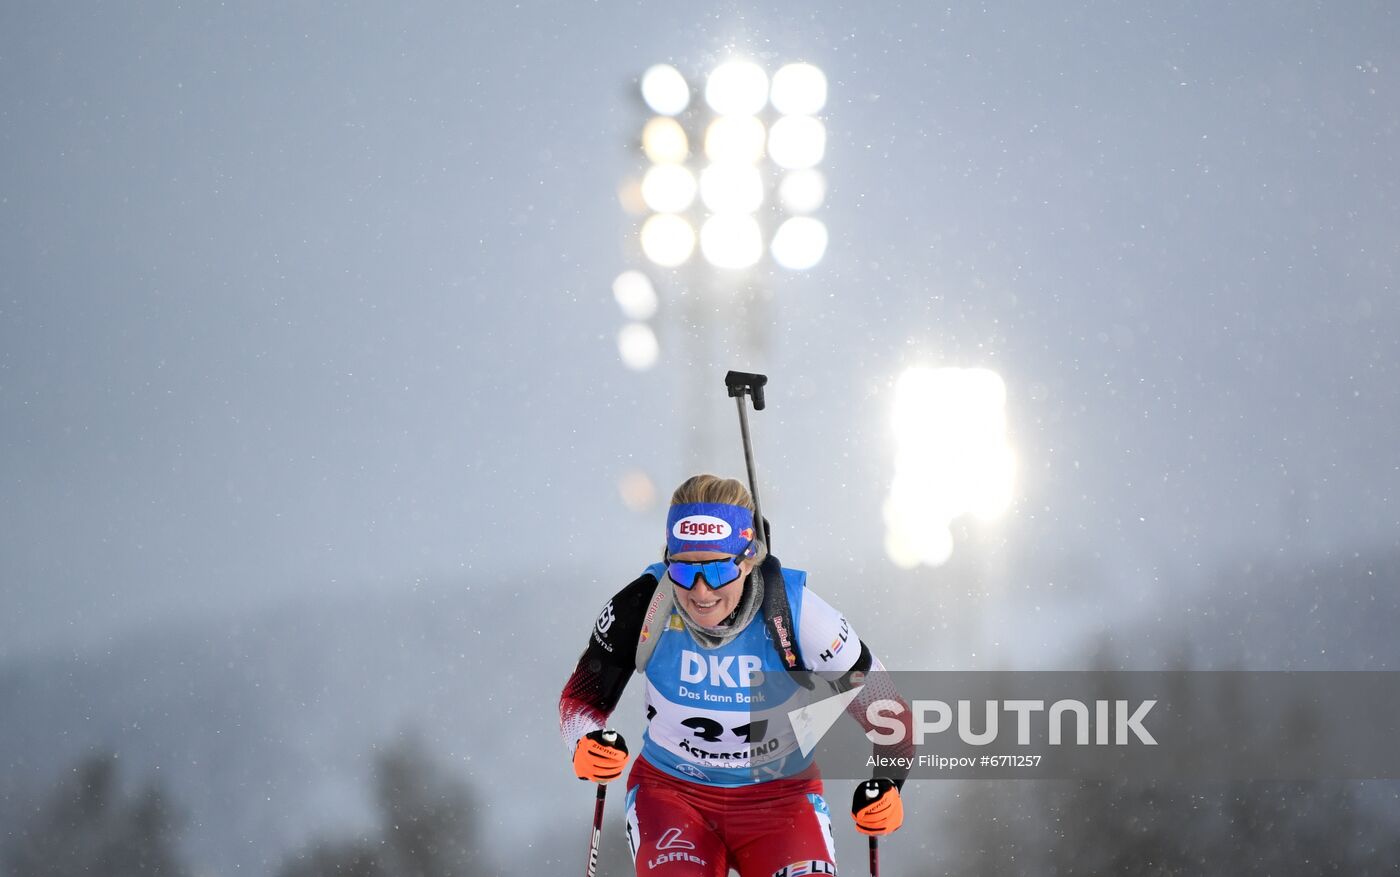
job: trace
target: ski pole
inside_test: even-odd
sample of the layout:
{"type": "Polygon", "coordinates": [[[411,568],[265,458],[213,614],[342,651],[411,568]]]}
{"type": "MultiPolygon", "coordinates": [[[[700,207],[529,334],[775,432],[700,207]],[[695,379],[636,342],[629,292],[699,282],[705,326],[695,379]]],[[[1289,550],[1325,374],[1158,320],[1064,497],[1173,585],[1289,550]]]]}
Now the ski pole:
{"type": "MultiPolygon", "coordinates": [[[[853,804],[853,813],[857,813],[862,806],[862,792],[865,805],[879,798],[881,794],[881,786],[877,780],[873,779],[861,784],[856,791],[853,804]]],[[[878,835],[868,835],[869,865],[871,877],[879,877],[879,866],[878,835]]]]}
{"type": "MultiPolygon", "coordinates": [[[[589,853],[586,871],[586,877],[595,877],[599,855],[606,791],[606,784],[598,782],[589,853]]],[[[604,742],[610,744],[617,740],[616,732],[606,730],[603,734],[604,742]]]]}
{"type": "Polygon", "coordinates": [[[724,378],[729,397],[736,397],[750,491],[754,506],[755,531],[760,541],[767,545],[768,536],[762,515],[757,488],[756,471],[755,467],[744,398],[746,394],[751,396],[754,410],[759,412],[765,408],[764,387],[768,381],[766,375],[729,371],[724,378]]]}

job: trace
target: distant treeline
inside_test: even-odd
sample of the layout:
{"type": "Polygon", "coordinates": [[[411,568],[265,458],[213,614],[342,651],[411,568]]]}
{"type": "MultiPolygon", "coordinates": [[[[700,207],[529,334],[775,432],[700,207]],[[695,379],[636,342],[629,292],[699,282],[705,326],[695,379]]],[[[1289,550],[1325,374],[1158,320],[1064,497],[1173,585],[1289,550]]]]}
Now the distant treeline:
{"type": "MultiPolygon", "coordinates": [[[[121,790],[118,755],[101,752],[79,762],[33,810],[31,818],[3,837],[3,874],[10,877],[184,877],[207,872],[184,860],[177,837],[185,818],[159,780],[149,780],[135,793],[121,790]]],[[[379,749],[374,758],[372,785],[380,822],[374,831],[361,836],[310,840],[304,849],[289,856],[274,872],[277,877],[471,877],[497,873],[478,843],[475,822],[481,814],[467,785],[444,771],[415,739],[379,749]]]]}

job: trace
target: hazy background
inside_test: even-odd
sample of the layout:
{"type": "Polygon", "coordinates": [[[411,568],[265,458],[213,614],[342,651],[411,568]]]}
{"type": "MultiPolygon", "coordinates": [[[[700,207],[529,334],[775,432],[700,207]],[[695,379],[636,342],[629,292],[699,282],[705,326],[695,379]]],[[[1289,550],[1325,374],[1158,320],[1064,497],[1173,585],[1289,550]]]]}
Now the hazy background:
{"type": "MultiPolygon", "coordinates": [[[[662,513],[627,511],[617,480],[640,468],[666,493],[685,474],[688,425],[705,417],[723,442],[706,466],[741,476],[743,460],[722,370],[750,367],[770,374],[769,408],[753,421],[760,474],[778,553],[846,612],[879,652],[906,667],[1156,665],[1183,659],[1222,666],[1394,669],[1397,574],[1400,290],[1400,15],[1391,4],[812,4],[775,11],[730,3],[257,6],[9,3],[0,8],[0,813],[7,844],[23,841],[22,820],[82,758],[115,751],[130,786],[152,777],[187,811],[179,847],[201,874],[268,873],[313,839],[371,831],[374,751],[410,739],[471,788],[487,873],[582,859],[591,797],[572,777],[554,727],[554,700],[600,604],[654,557],[662,513]],[[804,275],[773,270],[768,352],[750,357],[729,328],[711,335],[712,393],[698,398],[677,354],[694,328],[663,302],[661,363],[643,375],[619,363],[611,278],[638,265],[617,189],[641,168],[636,77],[660,60],[697,75],[729,57],[816,63],[828,73],[828,258],[804,275]],[[948,567],[903,574],[884,558],[879,513],[892,471],[892,381],[914,364],[993,367],[1006,380],[1017,502],[1000,522],[967,528],[948,567]]],[[[975,819],[952,784],[921,784],[886,868],[946,873],[962,861],[940,837],[975,819]]],[[[618,713],[621,728],[640,739],[636,691],[618,713]]],[[[843,821],[842,860],[859,866],[861,848],[843,821]]]]}

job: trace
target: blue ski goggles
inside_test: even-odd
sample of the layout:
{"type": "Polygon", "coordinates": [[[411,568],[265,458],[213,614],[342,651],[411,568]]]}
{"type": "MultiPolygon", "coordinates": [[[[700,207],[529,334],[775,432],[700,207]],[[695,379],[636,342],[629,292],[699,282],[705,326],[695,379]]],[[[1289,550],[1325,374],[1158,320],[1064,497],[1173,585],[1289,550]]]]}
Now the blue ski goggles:
{"type": "Polygon", "coordinates": [[[739,578],[742,572],[732,557],[718,560],[702,562],[691,562],[671,561],[667,568],[669,578],[683,589],[689,590],[693,588],[697,578],[703,576],[705,582],[712,589],[718,589],[739,578]]]}
{"type": "Polygon", "coordinates": [[[687,591],[693,588],[697,578],[702,577],[709,588],[716,590],[740,578],[743,574],[738,561],[751,556],[755,552],[751,541],[748,546],[738,556],[707,561],[691,562],[668,560],[667,570],[668,576],[673,582],[687,591]]]}

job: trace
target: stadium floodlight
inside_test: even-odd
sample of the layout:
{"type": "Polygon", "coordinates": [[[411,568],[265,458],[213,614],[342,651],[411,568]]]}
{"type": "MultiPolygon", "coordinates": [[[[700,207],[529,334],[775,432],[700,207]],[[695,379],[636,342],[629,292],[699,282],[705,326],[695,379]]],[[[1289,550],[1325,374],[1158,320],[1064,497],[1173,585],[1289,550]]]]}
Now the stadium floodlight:
{"type": "Polygon", "coordinates": [[[683,76],[676,68],[665,64],[651,66],[643,75],[641,81],[641,91],[644,101],[654,112],[666,116],[676,116],[686,109],[690,101],[690,88],[683,76]]]}
{"type": "Polygon", "coordinates": [[[827,97],[827,84],[826,77],[819,68],[807,63],[794,63],[783,66],[773,76],[771,90],[771,103],[780,114],[814,116],[824,107],[827,97]]]}
{"type": "Polygon", "coordinates": [[[675,164],[684,162],[689,154],[689,143],[684,129],[676,119],[664,116],[658,116],[649,120],[643,130],[642,140],[644,152],[650,161],[659,164],[675,164]]]}
{"type": "Polygon", "coordinates": [[[706,129],[704,144],[705,155],[714,163],[757,163],[763,156],[766,131],[761,121],[753,116],[719,116],[706,129]]]}
{"type": "Polygon", "coordinates": [[[764,188],[762,176],[758,168],[745,164],[714,164],[702,171],[700,182],[701,200],[712,213],[754,213],[763,204],[764,188]]]}
{"type": "Polygon", "coordinates": [[[620,330],[617,341],[620,357],[627,367],[636,371],[644,371],[652,367],[659,357],[659,345],[654,332],[647,324],[638,322],[628,324],[620,330]]]}
{"type": "Polygon", "coordinates": [[[673,268],[686,262],[694,251],[696,240],[694,229],[684,218],[675,214],[653,214],[644,222],[639,235],[644,256],[660,267],[673,268]]]}
{"type": "Polygon", "coordinates": [[[771,252],[775,261],[782,267],[791,270],[807,270],[819,263],[824,255],[828,244],[828,233],[824,223],[812,217],[799,216],[790,218],[783,222],[775,234],[771,246],[771,252]]]}
{"type": "Polygon", "coordinates": [[[742,269],[752,267],[762,256],[764,248],[762,232],[757,221],[752,215],[741,213],[729,214],[716,214],[705,221],[700,234],[700,247],[705,259],[715,267],[727,269],[742,269]]]}
{"type": "Polygon", "coordinates": [[[658,307],[658,297],[651,281],[643,272],[635,270],[628,270],[619,274],[611,286],[615,300],[626,317],[634,321],[648,320],[656,314],[658,307]]]}
{"type": "Polygon", "coordinates": [[[1010,506],[1015,459],[1005,437],[1005,384],[995,372],[978,368],[911,368],[902,374],[896,385],[892,423],[896,442],[894,479],[884,509],[887,555],[897,564],[908,568],[919,564],[940,565],[952,554],[951,523],[966,514],[990,521],[1010,506]]]}
{"type": "Polygon", "coordinates": [[[780,182],[778,192],[780,202],[787,211],[796,215],[803,215],[812,213],[819,209],[825,200],[826,190],[826,181],[821,172],[813,168],[787,172],[780,182]]]}
{"type": "Polygon", "coordinates": [[[647,207],[657,213],[681,213],[688,209],[695,199],[697,191],[697,182],[693,174],[685,166],[678,164],[657,164],[649,168],[642,180],[641,187],[642,198],[647,207]]]}
{"type": "Polygon", "coordinates": [[[751,116],[762,110],[768,101],[768,76],[756,63],[744,61],[731,61],[720,65],[712,71],[706,82],[705,99],[713,111],[720,115],[732,115],[751,116]]]}
{"type": "Polygon", "coordinates": [[[784,116],[774,123],[768,135],[768,153],[774,163],[785,169],[793,170],[810,168],[820,163],[824,156],[826,141],[825,128],[819,120],[810,116],[784,116]]]}
{"type": "MultiPolygon", "coordinates": [[[[624,272],[613,282],[613,296],[630,324],[618,335],[618,352],[629,369],[649,369],[659,355],[656,322],[661,284],[674,284],[686,297],[684,336],[694,341],[696,353],[711,349],[718,296],[734,310],[747,310],[753,330],[742,338],[750,354],[762,354],[768,344],[763,315],[775,269],[797,272],[812,268],[823,259],[829,244],[828,228],[817,216],[827,199],[827,182],[818,166],[825,157],[827,134],[821,115],[829,99],[824,72],[805,62],[780,66],[771,81],[763,67],[749,61],[733,59],[716,67],[704,79],[689,79],[668,63],[648,67],[638,81],[642,150],[649,164],[630,175],[618,189],[621,206],[641,224],[636,233],[644,270],[624,272]]],[[[692,458],[709,459],[704,422],[692,420],[692,458]]],[[[643,506],[640,487],[621,491],[630,508],[643,506]]]]}

